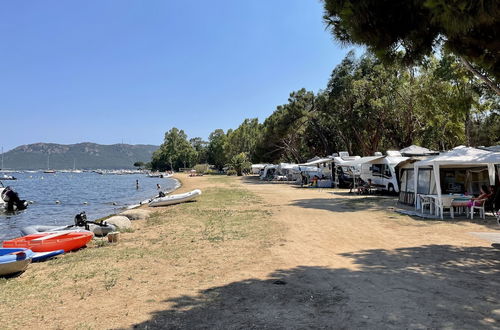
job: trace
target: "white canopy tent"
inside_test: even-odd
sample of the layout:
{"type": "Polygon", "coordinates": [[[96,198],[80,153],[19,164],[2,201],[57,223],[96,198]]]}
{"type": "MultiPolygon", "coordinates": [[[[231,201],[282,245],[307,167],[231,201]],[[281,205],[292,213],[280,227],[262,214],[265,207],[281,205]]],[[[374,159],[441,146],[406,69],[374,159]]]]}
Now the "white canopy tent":
{"type": "Polygon", "coordinates": [[[483,166],[487,167],[489,179],[491,185],[495,185],[495,165],[500,164],[500,152],[492,152],[469,147],[459,146],[447,152],[414,163],[414,186],[417,191],[418,184],[419,169],[431,169],[433,173],[431,184],[435,186],[430,189],[436,193],[440,199],[442,194],[441,188],[440,169],[442,167],[472,167],[483,166]]]}

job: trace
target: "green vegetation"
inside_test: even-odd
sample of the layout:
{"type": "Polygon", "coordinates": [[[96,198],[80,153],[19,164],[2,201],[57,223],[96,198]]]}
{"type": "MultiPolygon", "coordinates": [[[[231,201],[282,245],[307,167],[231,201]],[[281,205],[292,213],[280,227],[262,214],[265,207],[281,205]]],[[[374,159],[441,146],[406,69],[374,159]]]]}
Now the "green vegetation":
{"type": "Polygon", "coordinates": [[[335,38],[343,43],[366,45],[372,52],[388,62],[401,61],[408,64],[418,63],[434,52],[437,46],[441,45],[461,58],[462,64],[486,83],[500,95],[499,81],[500,75],[500,64],[498,56],[500,52],[500,6],[497,0],[478,1],[470,0],[449,1],[445,0],[388,1],[366,0],[324,0],[325,13],[324,19],[335,38]]]}
{"type": "Polygon", "coordinates": [[[225,132],[220,128],[211,133],[208,142],[202,142],[200,138],[195,138],[198,159],[206,159],[218,169],[228,168],[228,173],[241,175],[248,169],[249,163],[303,162],[317,155],[326,155],[345,150],[352,154],[371,155],[376,151],[399,149],[415,144],[438,150],[445,150],[463,144],[473,146],[498,144],[500,137],[500,97],[462,66],[459,59],[449,52],[443,52],[438,57],[428,56],[418,65],[385,64],[370,52],[358,57],[351,51],[333,71],[326,87],[316,94],[303,89],[291,93],[287,103],[277,107],[273,113],[260,124],[257,119],[245,119],[237,129],[225,132]]]}

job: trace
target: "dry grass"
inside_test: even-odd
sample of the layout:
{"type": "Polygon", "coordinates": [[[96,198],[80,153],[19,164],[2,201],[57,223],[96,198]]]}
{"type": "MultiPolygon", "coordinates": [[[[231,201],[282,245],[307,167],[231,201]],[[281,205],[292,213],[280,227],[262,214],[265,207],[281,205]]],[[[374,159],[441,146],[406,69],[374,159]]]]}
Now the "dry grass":
{"type": "Polygon", "coordinates": [[[1,328],[27,328],[36,320],[40,327],[89,329],[114,326],[111,319],[123,324],[144,316],[146,310],[156,308],[162,299],[153,299],[149,294],[158,289],[158,284],[163,284],[165,289],[185,286],[189,283],[206,283],[217,279],[221,274],[210,269],[224,269],[226,263],[237,264],[258,254],[256,250],[269,245],[277,228],[270,221],[270,210],[262,205],[255,195],[240,187],[236,188],[234,182],[222,176],[215,181],[207,180],[217,185],[205,189],[197,202],[188,203],[157,209],[146,221],[134,221],[134,232],[121,233],[119,244],[110,244],[104,239],[94,239],[87,248],[43,263],[31,265],[23,275],[12,279],[0,279],[0,310],[1,328]],[[101,314],[95,311],[100,305],[106,309],[101,314]],[[114,317],[106,320],[108,313],[113,313],[114,317]],[[88,315],[95,315],[90,320],[88,315]],[[41,321],[38,315],[43,315],[41,321]]]}

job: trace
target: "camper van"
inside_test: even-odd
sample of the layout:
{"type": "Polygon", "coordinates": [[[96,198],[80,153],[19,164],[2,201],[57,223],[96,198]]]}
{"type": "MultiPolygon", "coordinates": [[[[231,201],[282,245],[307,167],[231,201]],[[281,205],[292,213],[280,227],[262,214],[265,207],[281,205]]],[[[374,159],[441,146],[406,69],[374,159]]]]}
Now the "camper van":
{"type": "Polygon", "coordinates": [[[373,157],[373,159],[361,164],[361,169],[360,178],[366,182],[371,179],[373,185],[375,185],[380,190],[384,190],[390,193],[398,193],[399,189],[397,172],[395,168],[400,163],[408,159],[408,157],[402,157],[398,151],[387,151],[387,156],[383,156],[373,157]]]}

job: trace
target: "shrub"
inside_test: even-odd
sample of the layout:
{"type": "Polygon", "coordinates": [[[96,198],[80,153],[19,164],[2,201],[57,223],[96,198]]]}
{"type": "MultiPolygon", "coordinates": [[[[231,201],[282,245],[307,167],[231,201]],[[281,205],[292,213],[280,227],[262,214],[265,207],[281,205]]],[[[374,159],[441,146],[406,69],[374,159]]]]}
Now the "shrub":
{"type": "Polygon", "coordinates": [[[238,174],[236,170],[232,169],[228,169],[230,170],[226,170],[228,171],[226,172],[228,176],[236,175],[238,174]]]}
{"type": "Polygon", "coordinates": [[[194,170],[198,173],[201,174],[206,174],[208,172],[209,168],[208,164],[198,164],[194,166],[194,170]]]}

